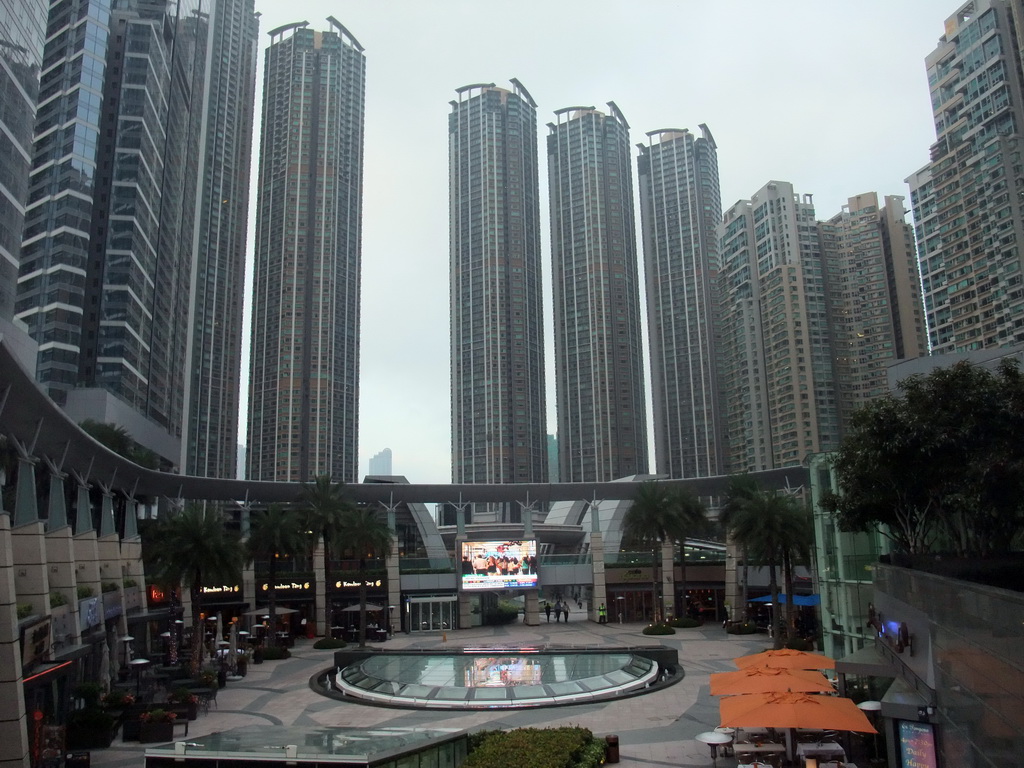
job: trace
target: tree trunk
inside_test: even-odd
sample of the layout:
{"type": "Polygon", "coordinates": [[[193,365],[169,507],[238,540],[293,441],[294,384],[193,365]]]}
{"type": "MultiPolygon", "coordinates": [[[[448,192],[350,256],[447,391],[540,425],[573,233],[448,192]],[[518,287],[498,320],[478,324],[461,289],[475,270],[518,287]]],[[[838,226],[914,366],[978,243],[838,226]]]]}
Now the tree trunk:
{"type": "Polygon", "coordinates": [[[655,547],[652,551],[652,623],[659,623],[661,613],[659,596],[658,598],[659,572],[660,547],[655,547]]]}
{"type": "Polygon", "coordinates": [[[193,585],[190,590],[193,616],[192,644],[192,652],[189,666],[192,677],[197,677],[201,664],[205,642],[205,634],[203,630],[201,586],[198,575],[193,578],[193,585]]]}
{"type": "Polygon", "coordinates": [[[773,648],[777,650],[783,648],[783,641],[781,629],[780,614],[780,607],[778,604],[778,589],[776,564],[774,558],[768,561],[770,580],[770,585],[771,607],[770,611],[773,637],[773,648]]]}
{"type": "Polygon", "coordinates": [[[276,591],[277,561],[276,557],[272,553],[269,571],[268,606],[269,623],[268,634],[271,636],[266,639],[267,645],[277,645],[276,620],[276,591]]]}
{"type": "Polygon", "coordinates": [[[786,616],[787,638],[791,639],[796,637],[796,619],[794,606],[793,581],[793,564],[791,554],[787,547],[783,553],[783,562],[786,599],[786,616]]]}
{"type": "Polygon", "coordinates": [[[359,559],[359,599],[360,603],[359,620],[359,648],[362,649],[366,647],[366,617],[367,609],[366,580],[365,576],[366,566],[364,557],[359,559]]]}

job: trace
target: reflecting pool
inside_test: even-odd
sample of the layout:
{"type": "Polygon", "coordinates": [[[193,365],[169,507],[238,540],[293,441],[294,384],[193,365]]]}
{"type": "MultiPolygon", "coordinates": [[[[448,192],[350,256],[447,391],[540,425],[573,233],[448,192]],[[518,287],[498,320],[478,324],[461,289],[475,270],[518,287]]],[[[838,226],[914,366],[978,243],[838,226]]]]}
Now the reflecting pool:
{"type": "Polygon", "coordinates": [[[375,655],[337,670],[333,677],[333,686],[347,696],[375,703],[420,708],[447,708],[460,709],[546,706],[577,703],[612,698],[643,689],[658,679],[659,669],[655,661],[626,652],[601,653],[543,652],[524,653],[504,650],[435,655],[425,654],[387,654],[375,655]]]}

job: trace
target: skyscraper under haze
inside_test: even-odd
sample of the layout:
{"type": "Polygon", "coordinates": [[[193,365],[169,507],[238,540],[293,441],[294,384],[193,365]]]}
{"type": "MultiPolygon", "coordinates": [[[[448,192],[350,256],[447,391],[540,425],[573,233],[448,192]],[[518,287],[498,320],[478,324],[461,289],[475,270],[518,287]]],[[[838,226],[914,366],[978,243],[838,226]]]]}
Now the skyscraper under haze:
{"type": "Polygon", "coordinates": [[[179,463],[193,265],[194,231],[209,33],[209,3],[200,0],[158,5],[144,0],[75,0],[51,4],[35,132],[34,153],[15,311],[39,345],[37,378],[75,419],[89,418],[117,423],[171,465],[179,463]]]}
{"type": "Polygon", "coordinates": [[[549,125],[548,145],[558,436],[560,481],[605,481],[648,472],[648,465],[638,269],[635,236],[629,126],[618,107],[610,101],[608,115],[591,107],[569,107],[556,111],[556,122],[549,125]]]}
{"type": "Polygon", "coordinates": [[[1024,90],[1021,79],[1021,34],[1024,30],[1024,5],[1004,0],[970,0],[945,20],[945,33],[925,60],[936,131],[930,163],[908,178],[915,220],[930,349],[934,353],[961,352],[1024,342],[1024,180],[1021,169],[1024,150],[1024,90]]]}
{"type": "Polygon", "coordinates": [[[669,129],[649,132],[647,145],[639,145],[638,174],[640,193],[652,383],[652,400],[656,471],[676,479],[720,475],[722,460],[718,378],[719,318],[717,226],[722,216],[716,144],[708,128],[702,124],[700,138],[685,130],[669,129]]]}
{"type": "Polygon", "coordinates": [[[335,19],[329,16],[330,29],[316,32],[304,21],[271,30],[271,44],[266,51],[253,302],[247,477],[258,480],[308,481],[316,475],[329,474],[335,481],[358,481],[358,413],[362,179],[365,61],[362,45],[335,19]]]}
{"type": "Polygon", "coordinates": [[[450,199],[450,255],[452,478],[455,483],[547,482],[543,321],[536,104],[521,83],[512,79],[512,91],[482,83],[458,88],[449,119],[450,199]]]}
{"type": "Polygon", "coordinates": [[[771,181],[748,200],[739,201],[726,211],[719,229],[723,307],[723,406],[727,451],[725,472],[757,471],[799,465],[809,454],[833,450],[839,445],[840,426],[826,288],[818,228],[810,195],[797,196],[788,182],[771,181]]]}
{"type": "Polygon", "coordinates": [[[194,257],[190,312],[190,330],[181,464],[188,475],[234,477],[236,472],[243,301],[249,200],[249,185],[259,20],[252,0],[216,0],[211,19],[211,40],[207,61],[206,101],[199,197],[194,234],[194,257]]]}

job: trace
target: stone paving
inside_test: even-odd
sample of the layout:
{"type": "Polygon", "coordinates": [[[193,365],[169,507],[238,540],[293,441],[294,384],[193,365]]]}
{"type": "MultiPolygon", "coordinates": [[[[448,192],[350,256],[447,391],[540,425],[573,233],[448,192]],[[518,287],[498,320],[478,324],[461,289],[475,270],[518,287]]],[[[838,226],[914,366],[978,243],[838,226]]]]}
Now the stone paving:
{"type": "MultiPolygon", "coordinates": [[[[223,688],[209,711],[190,724],[188,738],[259,724],[306,726],[381,727],[439,727],[464,729],[534,727],[581,725],[599,736],[618,734],[620,745],[620,765],[624,768],[658,767],[705,768],[712,765],[709,746],[694,740],[697,734],[718,725],[718,703],[709,694],[709,673],[736,669],[731,659],[768,648],[765,636],[730,636],[717,625],[696,629],[678,629],[673,636],[650,637],[642,635],[643,624],[599,625],[582,619],[568,623],[543,622],[535,628],[519,624],[437,633],[398,635],[385,644],[386,649],[437,649],[467,646],[595,646],[664,645],[677,648],[686,675],[680,683],[650,694],[614,701],[552,708],[471,712],[391,709],[343,702],[321,696],[309,687],[310,678],[332,666],[333,651],[312,649],[312,641],[298,639],[290,659],[249,666],[247,676],[223,688]]],[[[92,751],[91,765],[106,768],[141,766],[145,745],[117,740],[109,749],[92,751]]],[[[720,768],[735,766],[735,760],[718,758],[720,768]]]]}

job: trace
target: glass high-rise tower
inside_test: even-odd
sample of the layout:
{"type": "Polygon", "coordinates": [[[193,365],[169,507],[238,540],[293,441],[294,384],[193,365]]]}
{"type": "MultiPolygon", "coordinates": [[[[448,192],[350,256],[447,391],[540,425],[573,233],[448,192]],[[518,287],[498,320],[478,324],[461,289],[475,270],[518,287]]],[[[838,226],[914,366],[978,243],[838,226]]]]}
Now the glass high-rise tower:
{"type": "Polygon", "coordinates": [[[718,373],[719,333],[718,250],[716,228],[722,217],[716,144],[708,128],[702,124],[700,138],[685,129],[667,129],[648,133],[648,145],[641,145],[638,161],[652,383],[652,400],[656,471],[675,479],[721,475],[722,455],[718,373]]]}
{"type": "Polygon", "coordinates": [[[185,383],[195,212],[204,120],[204,90],[210,26],[209,3],[202,0],[157,5],[143,0],[73,0],[51,5],[35,132],[34,154],[15,311],[39,345],[37,378],[73,418],[115,422],[171,465],[179,463],[185,383]]]}
{"type": "Polygon", "coordinates": [[[521,83],[512,79],[512,91],[482,83],[459,88],[449,119],[450,199],[450,245],[452,480],[457,483],[547,482],[544,352],[536,104],[521,83]]]}
{"type": "Polygon", "coordinates": [[[329,16],[330,30],[315,31],[305,21],[274,28],[266,54],[254,281],[247,462],[249,479],[303,481],[325,474],[337,481],[357,482],[362,169],[364,136],[365,60],[362,46],[339,21],[329,16]]]}
{"type": "Polygon", "coordinates": [[[549,125],[548,143],[559,465],[560,482],[606,481],[648,472],[646,413],[640,316],[639,281],[635,233],[629,126],[616,104],[609,102],[610,115],[589,107],[569,107],[556,111],[556,122],[549,125]]]}

